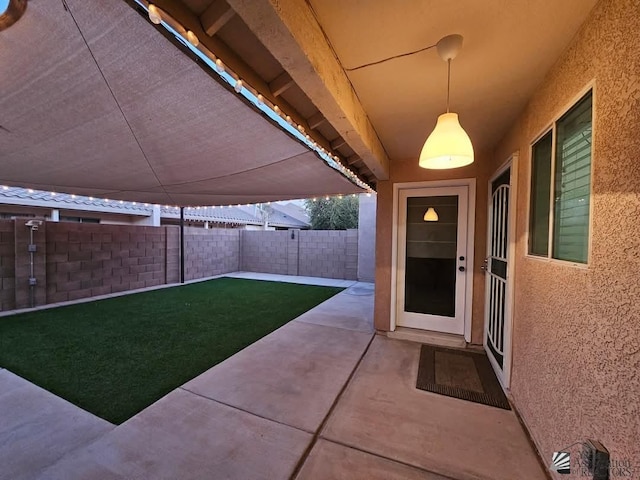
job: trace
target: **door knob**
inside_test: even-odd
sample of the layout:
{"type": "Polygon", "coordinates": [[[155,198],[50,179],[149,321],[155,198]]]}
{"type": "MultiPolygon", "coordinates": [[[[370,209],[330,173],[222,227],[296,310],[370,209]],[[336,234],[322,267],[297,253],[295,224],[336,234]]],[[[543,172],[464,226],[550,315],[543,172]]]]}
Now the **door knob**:
{"type": "Polygon", "coordinates": [[[458,270],[461,272],[464,272],[465,271],[465,267],[463,266],[459,266],[458,270]]]}

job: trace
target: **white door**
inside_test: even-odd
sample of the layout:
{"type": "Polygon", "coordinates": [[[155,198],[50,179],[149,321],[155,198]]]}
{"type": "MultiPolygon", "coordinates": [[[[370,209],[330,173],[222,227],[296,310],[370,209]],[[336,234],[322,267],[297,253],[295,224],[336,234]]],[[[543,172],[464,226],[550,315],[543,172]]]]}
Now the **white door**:
{"type": "Polygon", "coordinates": [[[510,349],[510,284],[509,271],[511,254],[509,229],[510,191],[511,165],[493,177],[489,185],[490,197],[488,215],[488,233],[487,256],[483,268],[486,273],[485,324],[484,345],[490,360],[498,377],[504,386],[508,387],[508,373],[510,349]]]}
{"type": "Polygon", "coordinates": [[[467,272],[467,232],[469,187],[463,186],[399,190],[398,214],[397,287],[396,324],[401,326],[460,335],[464,334],[467,272]]]}

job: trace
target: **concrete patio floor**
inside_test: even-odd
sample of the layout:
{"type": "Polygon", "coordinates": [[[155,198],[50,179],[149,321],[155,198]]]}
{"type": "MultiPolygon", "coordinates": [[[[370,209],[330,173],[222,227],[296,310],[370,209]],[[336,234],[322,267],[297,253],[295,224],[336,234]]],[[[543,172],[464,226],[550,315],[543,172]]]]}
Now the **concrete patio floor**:
{"type": "Polygon", "coordinates": [[[373,285],[357,283],[177,389],[121,425],[115,427],[5,371],[0,371],[0,465],[10,465],[0,470],[0,479],[105,479],[375,479],[543,480],[547,478],[514,413],[414,389],[420,345],[376,335],[372,327],[373,285]],[[14,385],[13,398],[6,390],[5,385],[14,385]],[[22,390],[22,397],[16,397],[15,389],[22,390]]]}

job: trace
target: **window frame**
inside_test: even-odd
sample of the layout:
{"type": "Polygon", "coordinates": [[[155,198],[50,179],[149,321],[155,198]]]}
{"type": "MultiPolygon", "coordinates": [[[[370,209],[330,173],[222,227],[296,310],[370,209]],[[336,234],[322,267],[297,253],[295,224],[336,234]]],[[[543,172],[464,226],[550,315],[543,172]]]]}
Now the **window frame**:
{"type": "Polygon", "coordinates": [[[567,102],[538,133],[529,144],[529,164],[526,229],[525,258],[550,263],[586,269],[590,266],[592,253],[593,203],[594,197],[593,193],[595,156],[593,146],[596,133],[595,127],[596,123],[596,82],[592,80],[567,102]],[[587,259],[585,263],[554,258],[553,254],[555,219],[555,193],[557,141],[557,122],[576,105],[590,91],[592,98],[591,117],[592,141],[590,165],[591,173],[589,189],[589,214],[587,248],[587,259]],[[531,209],[533,189],[533,159],[534,145],[550,132],[552,133],[552,147],[550,181],[549,226],[548,251],[546,255],[539,255],[530,253],[531,231],[531,209]]]}

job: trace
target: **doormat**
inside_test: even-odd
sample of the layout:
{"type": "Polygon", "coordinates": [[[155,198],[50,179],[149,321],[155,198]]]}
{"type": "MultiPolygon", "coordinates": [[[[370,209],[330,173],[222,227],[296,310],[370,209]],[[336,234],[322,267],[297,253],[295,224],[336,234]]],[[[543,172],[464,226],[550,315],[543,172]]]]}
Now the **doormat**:
{"type": "Polygon", "coordinates": [[[509,410],[511,409],[508,401],[485,353],[465,350],[458,350],[422,344],[416,388],[439,394],[509,410]]]}

